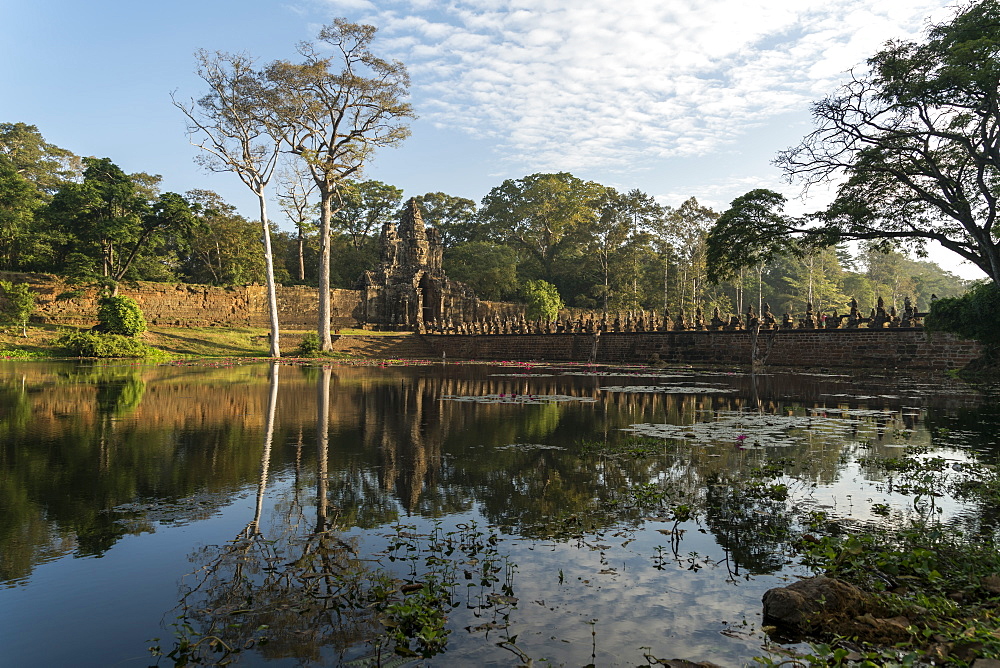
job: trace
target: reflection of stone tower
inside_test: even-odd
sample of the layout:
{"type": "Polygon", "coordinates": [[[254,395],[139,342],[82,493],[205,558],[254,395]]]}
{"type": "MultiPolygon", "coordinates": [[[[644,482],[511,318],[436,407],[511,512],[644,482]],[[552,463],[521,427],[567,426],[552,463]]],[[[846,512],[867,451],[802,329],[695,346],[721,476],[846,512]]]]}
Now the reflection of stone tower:
{"type": "Polygon", "coordinates": [[[399,223],[387,222],[381,232],[381,262],[378,270],[366,272],[363,287],[363,316],[366,324],[383,329],[423,330],[429,323],[450,320],[454,322],[467,322],[478,318],[478,301],[472,291],[463,284],[449,280],[442,271],[443,248],[438,230],[425,227],[419,207],[412,197],[404,207],[399,223]]]}

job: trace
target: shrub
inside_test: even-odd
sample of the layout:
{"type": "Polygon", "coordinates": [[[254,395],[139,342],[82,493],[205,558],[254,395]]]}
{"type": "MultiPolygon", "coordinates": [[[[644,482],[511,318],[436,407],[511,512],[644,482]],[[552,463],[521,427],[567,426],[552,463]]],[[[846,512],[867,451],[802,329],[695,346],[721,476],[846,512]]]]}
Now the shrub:
{"type": "Polygon", "coordinates": [[[945,331],[954,333],[965,338],[976,340],[994,349],[1000,346],[1000,289],[993,282],[977,284],[962,297],[943,298],[934,302],[925,321],[926,329],[933,331],[945,331]]]}
{"type": "Polygon", "coordinates": [[[319,337],[317,332],[309,332],[304,335],[302,340],[295,351],[296,355],[305,357],[308,356],[316,356],[320,350],[320,346],[319,337]]]}
{"type": "Polygon", "coordinates": [[[100,302],[98,313],[98,330],[104,333],[131,337],[135,337],[146,331],[146,322],[142,310],[134,300],[128,297],[120,296],[104,297],[100,302]]]}
{"type": "Polygon", "coordinates": [[[72,331],[62,335],[56,342],[58,346],[73,356],[80,357],[115,358],[140,358],[155,355],[156,351],[135,338],[121,335],[76,331],[72,331]]]}
{"type": "Polygon", "coordinates": [[[62,301],[76,299],[86,296],[86,290],[79,288],[76,288],[59,293],[55,298],[55,301],[62,301]]]}

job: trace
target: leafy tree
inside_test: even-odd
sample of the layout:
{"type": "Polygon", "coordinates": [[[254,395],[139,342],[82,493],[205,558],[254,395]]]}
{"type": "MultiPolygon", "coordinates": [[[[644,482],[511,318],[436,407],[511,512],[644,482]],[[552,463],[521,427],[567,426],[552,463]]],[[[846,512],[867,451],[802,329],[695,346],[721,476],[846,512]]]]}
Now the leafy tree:
{"type": "Polygon", "coordinates": [[[79,175],[81,168],[81,159],[69,151],[56,146],[45,141],[36,126],[23,123],[0,123],[0,156],[12,166],[15,172],[32,185],[41,193],[49,196],[79,175]]]}
{"type": "Polygon", "coordinates": [[[50,270],[52,237],[46,231],[42,214],[44,207],[51,199],[53,193],[76,177],[80,170],[80,159],[69,151],[46,142],[35,126],[22,123],[0,123],[0,267],[9,270],[50,270]]]}
{"type": "Polygon", "coordinates": [[[597,258],[603,279],[600,291],[602,310],[607,313],[610,298],[612,306],[631,307],[639,307],[638,272],[639,256],[648,243],[648,234],[644,230],[653,228],[662,216],[662,209],[653,198],[638,190],[633,190],[626,194],[620,193],[612,188],[608,188],[597,203],[599,214],[592,228],[590,244],[591,255],[597,258]],[[613,289],[617,289],[618,299],[612,299],[613,289]],[[629,292],[632,298],[625,297],[629,292]]]}
{"type": "Polygon", "coordinates": [[[932,26],[923,42],[891,41],[868,60],[866,71],[854,76],[836,93],[812,105],[817,127],[798,145],[779,154],[777,162],[787,176],[808,186],[823,182],[838,182],[836,198],[826,210],[804,219],[773,218],[754,235],[767,244],[797,234],[827,244],[853,239],[905,243],[920,251],[932,240],[982,269],[995,283],[1000,281],[1000,248],[995,230],[1000,192],[1000,16],[999,0],[982,0],[963,6],[951,20],[932,26]]]}
{"type": "Polygon", "coordinates": [[[219,285],[237,285],[266,280],[266,265],[260,237],[259,224],[247,220],[237,213],[236,209],[214,192],[205,190],[191,190],[185,196],[200,209],[196,217],[197,222],[189,234],[183,269],[185,277],[192,282],[219,285]]]}
{"type": "Polygon", "coordinates": [[[10,281],[0,281],[0,288],[7,303],[3,306],[3,313],[9,321],[20,325],[22,329],[22,336],[27,338],[26,325],[35,308],[36,302],[36,295],[27,284],[15,284],[10,281]]]}
{"type": "Polygon", "coordinates": [[[498,300],[508,298],[515,294],[518,288],[517,269],[517,254],[511,247],[482,241],[470,241],[458,244],[446,250],[443,263],[445,272],[450,278],[469,285],[475,292],[478,297],[489,300],[498,300]]]}
{"type": "Polygon", "coordinates": [[[345,181],[340,193],[341,205],[331,220],[333,228],[348,235],[351,243],[356,248],[360,248],[378,234],[385,222],[397,217],[404,190],[391,185],[373,180],[360,181],[345,181]]]}
{"type": "Polygon", "coordinates": [[[19,269],[26,257],[32,255],[30,248],[38,243],[34,231],[36,231],[36,214],[44,206],[45,200],[43,194],[30,182],[19,173],[14,163],[6,156],[0,154],[0,267],[7,270],[19,269]]]}
{"type": "Polygon", "coordinates": [[[512,246],[537,264],[541,277],[550,282],[555,279],[557,259],[584,245],[597,215],[595,207],[604,190],[598,183],[582,181],[567,172],[551,174],[534,174],[515,180],[509,179],[491,190],[483,199],[479,215],[482,224],[489,230],[490,240],[512,246]]]}
{"type": "Polygon", "coordinates": [[[477,232],[476,205],[473,200],[449,195],[442,192],[431,192],[414,198],[420,209],[424,223],[438,230],[443,246],[446,250],[460,243],[479,240],[477,232]]]}
{"type": "Polygon", "coordinates": [[[842,270],[839,260],[833,248],[812,249],[799,256],[791,256],[787,258],[785,273],[785,281],[793,289],[784,301],[783,307],[788,311],[794,313],[805,311],[806,304],[811,303],[817,313],[836,308],[842,312],[849,298],[842,290],[843,281],[842,270]]]}
{"type": "Polygon", "coordinates": [[[257,196],[264,257],[270,319],[270,355],[275,358],[280,357],[278,313],[270,226],[267,211],[265,190],[277,166],[281,137],[279,130],[270,122],[275,102],[273,92],[260,72],[254,69],[254,62],[245,54],[210,53],[201,49],[197,54],[197,74],[209,85],[209,93],[198,100],[185,104],[173,98],[174,105],[189,119],[189,135],[200,139],[194,144],[206,152],[199,157],[202,164],[212,171],[232,171],[257,196]]]}
{"type": "MultiPolygon", "coordinates": [[[[707,239],[709,231],[720,216],[714,210],[700,205],[695,198],[688,198],[681,206],[666,213],[658,230],[672,250],[676,261],[676,286],[677,304],[686,307],[693,307],[701,303],[706,281],[711,279],[707,272],[712,263],[708,257],[707,239]]],[[[668,295],[668,269],[665,265],[664,274],[664,294],[668,295]]]]}
{"type": "Polygon", "coordinates": [[[165,234],[185,229],[193,221],[193,214],[187,201],[177,193],[162,193],[153,201],[152,185],[159,178],[146,175],[127,175],[108,158],[84,158],[85,169],[82,182],[68,184],[55,194],[46,214],[63,237],[63,250],[67,259],[75,252],[93,261],[92,270],[113,285],[124,279],[140,254],[165,234]]]}
{"type": "Polygon", "coordinates": [[[788,233],[792,220],[782,212],[787,199],[779,193],[765,189],[756,189],[734,199],[729,209],[722,213],[710,230],[706,240],[708,279],[715,282],[730,278],[741,269],[768,262],[785,253],[791,252],[797,248],[788,233]]]}
{"type": "Polygon", "coordinates": [[[319,334],[321,351],[332,350],[330,289],[331,231],[335,202],[338,206],[346,180],[358,174],[377,148],[396,145],[409,135],[408,119],[415,116],[408,101],[409,76],[403,63],[378,58],[369,48],[377,30],[374,26],[352,23],[338,18],[333,23],[322,28],[315,43],[301,43],[298,50],[304,59],[301,63],[278,61],[267,67],[268,80],[279,96],[280,103],[274,107],[276,121],[283,129],[285,141],[292,152],[301,158],[317,186],[320,200],[319,249],[319,334]]]}
{"type": "Polygon", "coordinates": [[[535,280],[526,282],[522,290],[527,306],[527,318],[532,319],[541,319],[547,321],[555,320],[558,316],[559,311],[564,305],[557,289],[554,285],[542,280],[535,280]]]}

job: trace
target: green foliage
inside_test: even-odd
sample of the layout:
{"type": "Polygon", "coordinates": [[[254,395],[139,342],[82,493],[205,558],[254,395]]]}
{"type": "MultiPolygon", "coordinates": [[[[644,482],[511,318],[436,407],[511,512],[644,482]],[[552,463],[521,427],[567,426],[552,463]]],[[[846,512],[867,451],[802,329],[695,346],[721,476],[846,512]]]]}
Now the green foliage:
{"type": "Polygon", "coordinates": [[[86,168],[81,182],[67,184],[56,193],[45,214],[52,233],[59,241],[54,262],[62,268],[71,254],[80,254],[91,262],[85,263],[75,260],[77,266],[103,278],[118,281],[130,274],[135,264],[144,254],[153,253],[159,261],[148,263],[152,267],[163,269],[171,235],[182,233],[193,223],[193,212],[187,200],[175,193],[156,194],[160,177],[141,173],[128,175],[108,158],[84,158],[86,168]]]}
{"type": "Polygon", "coordinates": [[[460,243],[478,240],[480,231],[476,223],[476,204],[473,200],[448,195],[442,192],[431,192],[414,198],[420,209],[425,225],[432,227],[439,233],[444,248],[448,249],[460,243]]]}
{"type": "Polygon", "coordinates": [[[86,290],[80,288],[76,288],[59,293],[55,298],[56,301],[62,301],[76,299],[80,298],[86,295],[86,290]]]}
{"type": "Polygon", "coordinates": [[[182,275],[191,282],[218,285],[242,285],[254,282],[263,282],[266,277],[260,223],[246,219],[237,213],[235,207],[225,201],[214,192],[205,190],[192,190],[185,194],[188,200],[198,207],[195,224],[188,231],[181,253],[183,259],[181,267],[182,275]]]}
{"type": "Polygon", "coordinates": [[[0,281],[0,289],[6,302],[3,307],[3,314],[8,321],[21,326],[23,336],[27,337],[26,327],[28,321],[35,308],[36,296],[27,284],[14,284],[9,281],[0,281]]]}
{"type": "Polygon", "coordinates": [[[331,220],[332,229],[345,233],[350,239],[351,244],[357,249],[378,233],[386,222],[396,218],[404,190],[375,180],[359,181],[348,180],[340,188],[340,205],[331,220]]]}
{"type": "Polygon", "coordinates": [[[308,332],[303,336],[302,340],[297,348],[294,352],[295,355],[304,357],[313,356],[319,353],[320,349],[320,344],[318,332],[308,332]]]}
{"type": "Polygon", "coordinates": [[[143,312],[137,303],[131,298],[123,296],[111,296],[101,300],[98,312],[99,330],[104,333],[132,337],[136,337],[146,331],[146,323],[143,312]]]}
{"type": "Polygon", "coordinates": [[[558,316],[559,311],[564,305],[555,286],[543,280],[535,280],[526,282],[522,290],[527,306],[527,318],[532,319],[540,319],[548,321],[555,320],[558,316]]]}
{"type": "Polygon", "coordinates": [[[714,283],[734,276],[739,269],[752,267],[760,263],[771,261],[775,256],[793,250],[789,233],[792,228],[792,219],[783,213],[786,198],[778,192],[764,189],[756,189],[734,199],[729,209],[720,216],[710,231],[707,240],[708,279],[714,283]]]}
{"type": "Polygon", "coordinates": [[[797,146],[779,154],[777,163],[789,177],[799,179],[806,185],[839,181],[836,198],[826,210],[816,216],[820,226],[798,228],[804,235],[905,243],[920,251],[932,240],[978,266],[996,282],[1000,282],[1000,268],[995,260],[999,246],[995,235],[1000,157],[996,150],[994,130],[1000,120],[1000,89],[996,86],[1000,70],[1000,4],[995,0],[982,0],[963,4],[951,20],[932,26],[924,42],[890,41],[868,60],[868,72],[856,72],[839,91],[812,105],[817,128],[797,146]]]}
{"type": "Polygon", "coordinates": [[[64,334],[56,341],[56,345],[72,356],[79,357],[108,358],[142,358],[157,355],[156,351],[135,338],[114,334],[75,331],[64,334]]]}
{"type": "Polygon", "coordinates": [[[933,302],[930,312],[925,320],[925,325],[929,330],[952,332],[966,338],[979,341],[993,348],[1000,347],[1000,288],[994,283],[981,283],[961,297],[945,298],[933,302]]]}
{"type": "Polygon", "coordinates": [[[480,298],[488,300],[497,300],[509,298],[517,292],[518,285],[517,272],[517,252],[508,246],[489,242],[469,241],[457,244],[446,250],[444,260],[444,270],[449,277],[470,286],[480,298]]]}
{"type": "Polygon", "coordinates": [[[395,644],[394,651],[403,656],[429,658],[445,651],[450,630],[445,627],[447,619],[446,609],[451,605],[450,588],[432,575],[428,577],[420,589],[408,595],[401,601],[387,606],[382,622],[391,632],[391,637],[395,644]],[[415,644],[415,648],[411,646],[411,642],[415,644]]]}
{"type": "Polygon", "coordinates": [[[483,198],[479,221],[489,233],[490,240],[505,244],[517,249],[525,260],[532,263],[540,278],[549,281],[555,281],[557,261],[566,256],[573,257],[573,251],[581,249],[586,241],[592,225],[597,218],[596,204],[606,188],[597,183],[584,181],[568,173],[534,174],[516,180],[509,179],[493,189],[483,198]]]}

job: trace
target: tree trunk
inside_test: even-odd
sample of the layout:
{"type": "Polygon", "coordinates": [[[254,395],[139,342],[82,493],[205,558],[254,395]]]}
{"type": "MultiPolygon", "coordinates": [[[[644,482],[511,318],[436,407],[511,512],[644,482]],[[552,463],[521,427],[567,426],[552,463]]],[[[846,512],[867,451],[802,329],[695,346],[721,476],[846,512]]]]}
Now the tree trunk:
{"type": "Polygon", "coordinates": [[[265,259],[269,317],[270,321],[270,357],[275,358],[280,358],[279,331],[279,326],[273,263],[273,257],[270,233],[266,209],[266,200],[262,190],[257,192],[259,202],[260,218],[262,229],[262,238],[265,259]]]}
{"type": "Polygon", "coordinates": [[[664,259],[663,290],[663,309],[665,314],[668,309],[668,302],[669,292],[668,288],[669,268],[669,259],[665,254],[664,259]]]}
{"type": "Polygon", "coordinates": [[[300,282],[304,282],[305,280],[304,248],[304,239],[302,227],[298,226],[298,255],[299,277],[300,282]]]}
{"type": "Polygon", "coordinates": [[[331,327],[330,272],[331,266],[330,231],[332,214],[331,199],[333,194],[331,188],[324,185],[321,189],[321,214],[319,236],[320,250],[319,254],[318,301],[318,336],[321,351],[332,351],[331,327]]]}

